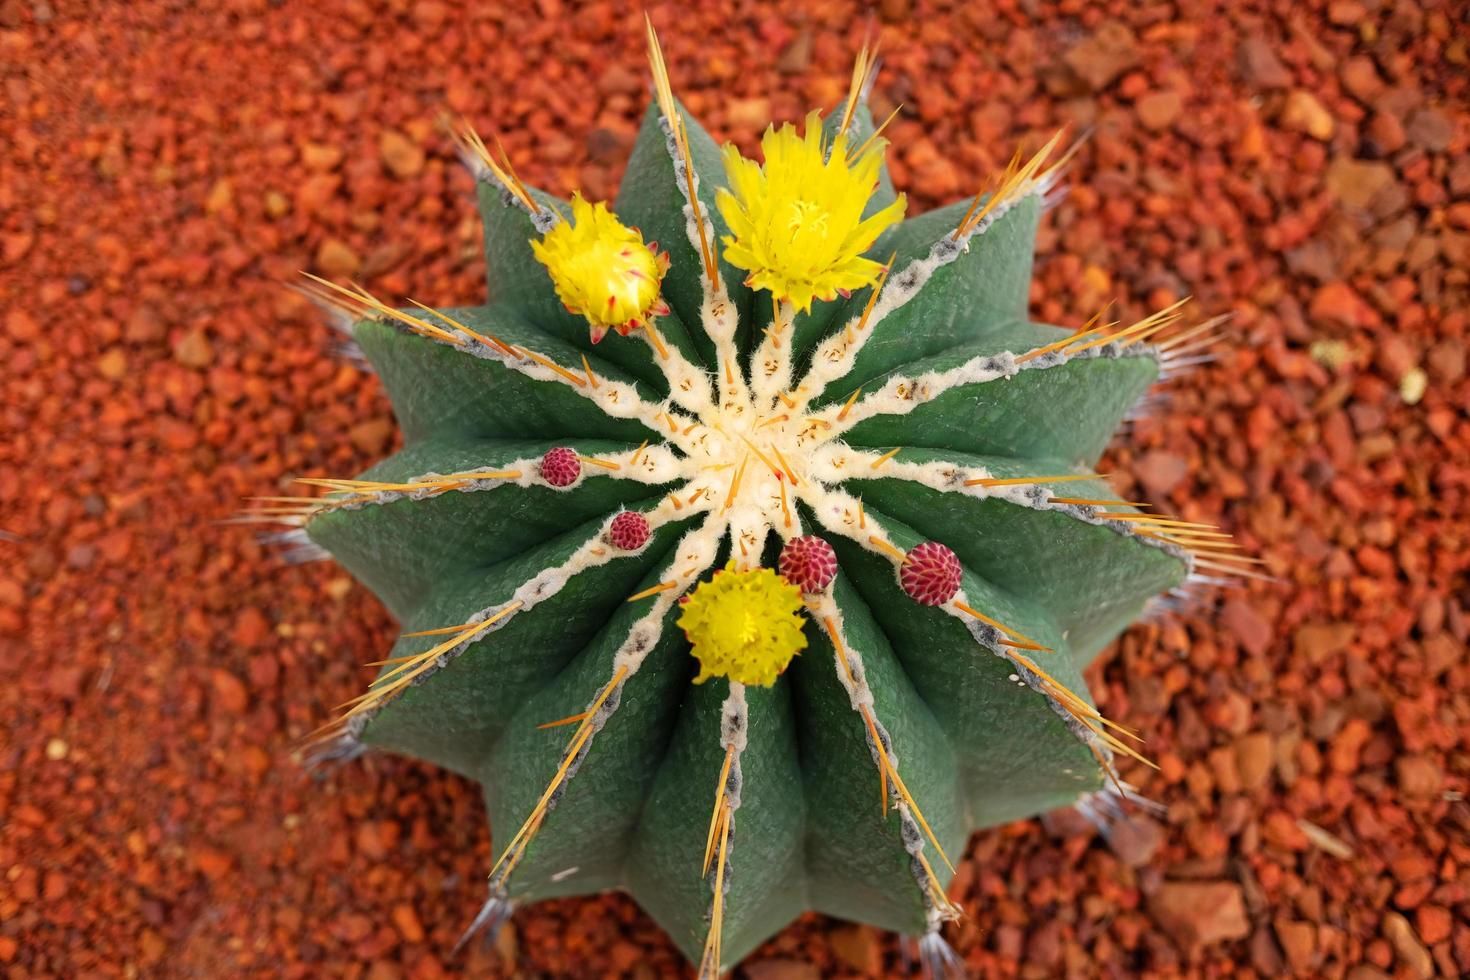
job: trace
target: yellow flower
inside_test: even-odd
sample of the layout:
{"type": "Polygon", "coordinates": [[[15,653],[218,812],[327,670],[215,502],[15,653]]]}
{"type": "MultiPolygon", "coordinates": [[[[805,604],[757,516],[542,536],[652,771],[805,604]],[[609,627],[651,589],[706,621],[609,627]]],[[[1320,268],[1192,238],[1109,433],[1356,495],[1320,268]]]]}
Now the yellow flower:
{"type": "Polygon", "coordinates": [[[591,205],[576,192],[571,199],[572,220],[559,222],[539,240],[530,242],[535,257],[547,268],[559,298],[570,312],[585,317],[591,325],[593,342],[599,342],[610,327],[625,336],[652,317],[669,313],[659,296],[660,282],[669,265],[667,255],[656,252],[656,246],[645,245],[639,232],[622,224],[601,201],[591,205]]]}
{"type": "Polygon", "coordinates": [[[856,160],[848,161],[847,135],[838,136],[825,154],[819,113],[813,112],[806,118],[804,138],[788,122],[778,132],[769,126],[762,140],[763,166],[742,157],[734,146],[727,144],[722,152],[729,188],[717,190],[716,204],[733,234],[724,237],[724,257],[731,265],[749,271],[748,283],[809,312],[813,298],[827,299],[875,283],[882,265],[862,256],[886,228],[902,219],[905,209],[904,196],[864,220],[863,212],[876,187],[887,141],[875,138],[856,160]]]}
{"type": "Polygon", "coordinates": [[[802,630],[805,621],[796,611],[803,606],[800,590],[773,570],[765,568],[737,571],[732,560],[726,568],[698,586],[686,600],[678,622],[692,645],[692,653],[702,668],[693,683],[701,683],[711,677],[722,676],[746,685],[770,686],[807,642],[802,630]]]}

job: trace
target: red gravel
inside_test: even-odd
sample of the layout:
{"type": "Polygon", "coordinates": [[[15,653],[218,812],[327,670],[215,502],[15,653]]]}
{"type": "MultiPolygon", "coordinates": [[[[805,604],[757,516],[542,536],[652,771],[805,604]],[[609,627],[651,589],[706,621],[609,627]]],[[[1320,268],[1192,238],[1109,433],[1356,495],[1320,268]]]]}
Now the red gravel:
{"type": "MultiPolygon", "coordinates": [[[[480,900],[491,851],[475,786],[399,758],[373,757],[317,784],[289,758],[294,744],[364,683],[395,629],[376,601],[329,564],[285,568],[249,534],[214,522],[300,473],[351,475],[393,447],[394,429],[376,380],[331,353],[331,335],[281,283],[302,268],[361,279],[378,293],[446,304],[480,299],[479,229],[464,175],[434,123],[446,108],[501,134],[523,176],[554,191],[611,195],[645,98],[640,16],[614,3],[459,4],[441,0],[317,3],[0,0],[0,528],[0,670],[0,972],[10,976],[434,976],[446,972],[673,977],[683,968],[669,943],[626,897],[560,901],[518,912],[496,951],[451,963],[446,952],[480,900]]],[[[1463,655],[1470,626],[1470,387],[1465,367],[1470,214],[1465,11],[1461,4],[1337,0],[1296,4],[958,4],[879,0],[871,14],[884,46],[875,107],[906,106],[893,128],[895,179],[921,207],[957,197],[1064,122],[1096,127],[1073,170],[1073,193],[1045,224],[1033,297],[1039,319],[1078,324],[1112,298],[1125,316],[1194,293],[1200,314],[1234,310],[1235,339],[1224,359],[1177,384],[1166,413],[1138,424],[1111,457],[1126,492],[1235,531],[1281,585],[1254,583],[1125,637],[1093,676],[1106,713],[1145,731],[1162,771],[1128,773],[1167,813],[1131,817],[1106,845],[1065,815],[978,834],[951,893],[971,914],[948,934],[980,975],[1424,976],[1470,973],[1470,670],[1463,655]]],[[[752,148],[760,125],[838,101],[867,15],[827,2],[726,18],[690,3],[655,8],[677,89],[715,131],[752,148]]],[[[882,975],[901,969],[893,938],[811,915],[772,941],[745,968],[755,978],[882,975]]]]}

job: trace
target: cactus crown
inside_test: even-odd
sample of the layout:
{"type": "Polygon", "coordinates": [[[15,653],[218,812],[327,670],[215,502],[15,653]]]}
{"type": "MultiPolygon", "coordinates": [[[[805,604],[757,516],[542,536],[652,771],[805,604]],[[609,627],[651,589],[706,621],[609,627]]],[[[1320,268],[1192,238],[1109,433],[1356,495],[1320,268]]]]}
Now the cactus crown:
{"type": "Polygon", "coordinates": [[[498,840],[488,899],[470,932],[501,922],[516,902],[624,886],[712,977],[807,907],[920,935],[925,959],[938,970],[950,962],[938,928],[958,912],[946,894],[951,860],[972,829],[1124,790],[1114,759],[1143,757],[1092,704],[1080,671],[1156,595],[1203,573],[1237,570],[1216,530],[1147,513],[1118,499],[1092,468],[1115,427],[1161,371],[1202,343],[1198,331],[1162,339],[1181,317],[1177,306],[1126,327],[1091,323],[1079,332],[1029,323],[1026,312],[1034,233],[1065,161],[1048,164],[1056,139],[971,201],[908,219],[883,166],[884,142],[864,103],[875,63],[864,50],[842,112],[765,134],[762,165],[718,148],[676,101],[650,25],[655,94],[614,209],[529,188],[466,127],[459,147],[478,180],[492,302],[470,310],[396,309],[361,289],[320,282],[318,295],[351,313],[351,332],[391,394],[407,447],[360,478],[308,480],[328,493],[287,507],[284,518],[372,587],[407,627],[374,682],[319,736],[318,756],[353,755],[370,745],[415,754],[480,780],[498,840]]]}

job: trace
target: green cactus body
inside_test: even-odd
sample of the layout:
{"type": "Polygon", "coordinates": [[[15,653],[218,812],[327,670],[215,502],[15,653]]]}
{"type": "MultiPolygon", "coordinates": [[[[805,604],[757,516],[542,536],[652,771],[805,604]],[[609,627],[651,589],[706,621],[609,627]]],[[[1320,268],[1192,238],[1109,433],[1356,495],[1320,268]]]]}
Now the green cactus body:
{"type": "MultiPolygon", "coordinates": [[[[925,955],[942,968],[950,864],[972,831],[1079,801],[1108,787],[1116,741],[1092,708],[1081,670],[1154,596],[1184,583],[1195,560],[1188,536],[1123,504],[1091,469],[1123,416],[1159,376],[1162,353],[1144,341],[1167,317],[1118,332],[1073,333],[1026,319],[1034,236],[1057,172],[1020,168],[987,203],[934,210],[888,228],[866,253],[887,264],[883,281],[803,312],[776,304],[715,254],[731,233],[716,201],[721,151],[682,107],[675,126],[656,102],[646,115],[614,210],[669,253],[658,326],[594,344],[585,318],[565,310],[531,247],[566,217],[569,205],[525,187],[474,152],[491,299],[484,307],[435,311],[372,306],[350,329],[390,395],[407,446],[356,481],[330,481],[304,521],[305,533],[372,589],[405,626],[380,677],[332,731],[331,750],[386,749],[432,761],[480,782],[500,855],[478,925],[493,924],[519,902],[625,888],[709,975],[718,974],[806,909],[926,937],[925,955]],[[772,686],[694,679],[700,668],[678,623],[683,600],[721,568],[775,568],[786,541],[809,534],[829,542],[840,570],[828,586],[802,596],[805,645],[772,686]],[[947,545],[962,566],[958,590],[933,606],[915,601],[902,576],[925,541],[947,545]],[[610,523],[623,511],[646,518],[649,538],[633,549],[614,545],[610,523]],[[555,486],[542,467],[554,449],[571,449],[580,467],[568,486],[555,486]]],[[[846,133],[853,146],[874,133],[856,87],[846,133]]],[[[885,169],[866,213],[895,200],[885,169]]]]}

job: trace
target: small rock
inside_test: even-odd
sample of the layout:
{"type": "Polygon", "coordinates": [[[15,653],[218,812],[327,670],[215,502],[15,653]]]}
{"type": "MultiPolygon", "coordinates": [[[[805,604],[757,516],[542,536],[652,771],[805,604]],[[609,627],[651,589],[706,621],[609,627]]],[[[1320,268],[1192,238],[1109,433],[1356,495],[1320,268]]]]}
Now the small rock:
{"type": "Polygon", "coordinates": [[[217,214],[227,209],[233,201],[233,189],[229,179],[221,178],[214,183],[205,201],[205,212],[211,214],[217,214]]]}
{"type": "Polygon", "coordinates": [[[1220,617],[1222,625],[1239,639],[1243,647],[1254,656],[1262,656],[1269,648],[1274,635],[1271,625],[1248,601],[1235,596],[1225,604],[1220,617]]]}
{"type": "Polygon", "coordinates": [[[1249,733],[1237,739],[1234,745],[1236,764],[1242,787],[1247,790],[1256,790],[1264,788],[1269,781],[1274,761],[1274,739],[1269,732],[1262,731],[1249,733]]]}
{"type": "Polygon", "coordinates": [[[1258,927],[1252,933],[1249,944],[1252,965],[1260,976],[1281,976],[1285,971],[1285,965],[1277,944],[1274,940],[1270,928],[1258,927]]]}
{"type": "Polygon", "coordinates": [[[907,22],[912,15],[911,0],[880,0],[878,7],[880,19],[886,23],[899,24],[907,22]]]}
{"type": "Polygon", "coordinates": [[[836,958],[844,964],[861,973],[874,976],[882,970],[881,950],[875,931],[869,926],[856,926],[834,928],[829,935],[829,942],[836,958]]]}
{"type": "Polygon", "coordinates": [[[142,305],[133,310],[125,324],[124,337],[127,341],[134,343],[147,343],[162,340],[167,332],[163,319],[152,306],[142,305]]]}
{"type": "Polygon", "coordinates": [[[744,131],[764,131],[770,120],[770,99],[758,96],[730,100],[726,107],[726,121],[729,128],[744,131]]]}
{"type": "Polygon", "coordinates": [[[1448,909],[1438,905],[1424,904],[1415,911],[1415,929],[1423,943],[1433,946],[1450,938],[1454,921],[1448,909]]]}
{"type": "Polygon", "coordinates": [[[1067,806],[1043,813],[1041,819],[1043,828],[1055,839],[1062,840],[1069,838],[1090,836],[1096,832],[1096,826],[1089,818],[1072,806],[1067,806]]]}
{"type": "Polygon", "coordinates": [[[1334,251],[1332,242],[1321,238],[1317,238],[1307,241],[1297,248],[1289,250],[1286,254],[1288,268],[1294,273],[1321,283],[1336,279],[1340,276],[1342,266],[1340,257],[1334,251]]]}
{"type": "Polygon", "coordinates": [[[1406,918],[1397,912],[1389,911],[1384,914],[1382,922],[1382,934],[1393,947],[1400,963],[1410,975],[1421,980],[1428,980],[1435,975],[1435,968],[1431,955],[1421,942],[1406,918]]]}
{"type": "Polygon", "coordinates": [[[307,169],[319,172],[328,172],[336,169],[345,156],[344,151],[339,147],[331,145],[311,142],[306,142],[301,145],[300,152],[302,162],[307,169]]]}
{"type": "Polygon", "coordinates": [[[1010,923],[1003,923],[994,929],[992,936],[992,945],[997,955],[1006,960],[1019,960],[1023,949],[1024,941],[1024,933],[1019,927],[1010,923]]]}
{"type": "Polygon", "coordinates": [[[349,429],[348,436],[353,446],[366,455],[377,456],[383,453],[393,433],[393,422],[386,418],[375,418],[358,423],[349,429]]]}
{"type": "Polygon", "coordinates": [[[105,351],[97,360],[96,365],[99,374],[105,378],[115,381],[120,380],[126,375],[128,367],[128,361],[126,352],[123,348],[115,346],[105,351]]]}
{"type": "Polygon", "coordinates": [[[1134,466],[1134,473],[1151,495],[1160,497],[1165,496],[1189,475],[1189,464],[1185,458],[1159,450],[1150,450],[1143,455],[1134,466]]]}
{"type": "Polygon", "coordinates": [[[1149,904],[1150,910],[1159,924],[1185,950],[1220,941],[1241,939],[1250,934],[1241,888],[1232,882],[1194,882],[1176,881],[1163,883],[1152,897],[1149,904]]]}
{"type": "Polygon", "coordinates": [[[809,29],[804,29],[798,33],[777,58],[776,66],[779,71],[791,74],[798,74],[806,70],[811,60],[813,44],[813,32],[809,29]]]}
{"type": "Polygon", "coordinates": [[[35,242],[35,235],[27,232],[19,232],[0,235],[0,258],[7,264],[17,264],[29,253],[35,242]]]}
{"type": "Polygon", "coordinates": [[[1432,107],[1424,107],[1415,112],[1410,118],[1405,131],[1409,141],[1430,153],[1446,151],[1454,136],[1454,123],[1443,111],[1432,107]]]}
{"type": "Polygon", "coordinates": [[[1311,971],[1316,950],[1316,929],[1311,923],[1278,919],[1274,924],[1274,931],[1291,970],[1298,975],[1308,975],[1311,971]]]}
{"type": "Polygon", "coordinates": [[[1108,21],[1099,27],[1093,35],[1077,43],[1064,54],[1063,60],[1074,73],[1094,91],[1101,91],[1126,71],[1141,62],[1135,35],[1128,27],[1117,21],[1108,21]]]}
{"type": "Polygon", "coordinates": [[[412,7],[412,16],[417,27],[427,34],[431,34],[441,28],[449,16],[450,12],[446,5],[438,0],[417,0],[412,7]]]}
{"type": "Polygon", "coordinates": [[[1314,295],[1309,308],[1310,317],[1320,321],[1326,321],[1354,329],[1362,329],[1371,325],[1377,320],[1371,308],[1347,283],[1339,281],[1323,284],[1314,295]]]}
{"type": "Polygon", "coordinates": [[[192,862],[196,869],[207,878],[211,880],[220,880],[230,873],[234,864],[233,858],[227,854],[209,847],[199,847],[190,854],[192,862]]]}
{"type": "Polygon", "coordinates": [[[1283,126],[1296,131],[1304,133],[1320,141],[1329,141],[1335,130],[1335,119],[1313,94],[1305,90],[1294,90],[1287,98],[1280,120],[1283,126]]]}
{"type": "Polygon", "coordinates": [[[1339,67],[1339,77],[1345,90],[1365,104],[1371,104],[1372,99],[1382,91],[1383,83],[1371,58],[1364,56],[1346,58],[1339,67]]]}
{"type": "Polygon", "coordinates": [[[294,208],[307,215],[315,214],[324,209],[328,202],[334,198],[342,187],[343,179],[340,174],[314,174],[301,181],[294,189],[294,208]]]}
{"type": "Polygon", "coordinates": [[[358,824],[354,838],[354,845],[358,852],[374,861],[384,860],[392,851],[399,837],[398,825],[392,821],[381,821],[367,820],[358,824]]]}
{"type": "Polygon", "coordinates": [[[390,914],[395,927],[406,943],[418,943],[423,941],[425,937],[425,932],[413,906],[406,903],[399,903],[394,906],[390,914]]]}
{"type": "Polygon", "coordinates": [[[1354,851],[1345,841],[1313,823],[1304,819],[1298,819],[1296,823],[1298,828],[1311,845],[1341,860],[1347,860],[1353,857],[1354,851]]]}
{"type": "Polygon", "coordinates": [[[393,269],[412,253],[412,246],[406,242],[387,242],[374,249],[362,262],[357,274],[359,278],[368,279],[393,269]]]}
{"type": "Polygon", "coordinates": [[[259,609],[253,606],[246,606],[236,618],[231,633],[232,643],[238,648],[251,649],[261,646],[272,635],[269,621],[259,609]]]}
{"type": "Polygon", "coordinates": [[[272,218],[281,218],[290,212],[291,206],[290,199],[278,191],[273,190],[266,192],[264,198],[265,212],[272,218]]]}
{"type": "Polygon", "coordinates": [[[609,165],[625,159],[631,147],[631,140],[621,132],[604,127],[598,127],[589,132],[587,138],[588,157],[596,164],[609,165]]]}
{"type": "Polygon", "coordinates": [[[642,77],[613,59],[598,78],[597,91],[609,94],[638,95],[644,92],[644,82],[642,77]]]}
{"type": "Polygon", "coordinates": [[[1331,769],[1342,774],[1350,774],[1356,771],[1361,763],[1362,748],[1372,736],[1372,729],[1364,719],[1355,717],[1349,719],[1330,739],[1327,755],[1327,760],[1331,769]]]}
{"type": "Polygon", "coordinates": [[[196,328],[185,335],[175,346],[173,352],[174,359],[179,363],[191,368],[202,369],[208,367],[214,360],[214,348],[202,328],[196,328]]]}
{"type": "Polygon", "coordinates": [[[40,336],[40,327],[35,318],[28,312],[22,309],[13,308],[6,313],[6,332],[13,339],[22,343],[31,341],[40,336]]]}
{"type": "Polygon", "coordinates": [[[1443,785],[1443,775],[1440,767],[1432,758],[1422,755],[1399,756],[1395,761],[1395,773],[1400,792],[1406,796],[1423,798],[1432,797],[1440,793],[1443,785]]]}
{"type": "Polygon", "coordinates": [[[347,244],[336,238],[327,238],[319,247],[316,255],[315,264],[324,274],[330,277],[344,278],[353,277],[361,264],[361,259],[347,244]]]}
{"type": "Polygon", "coordinates": [[[500,962],[503,972],[510,975],[519,975],[517,967],[519,948],[519,935],[517,927],[514,921],[508,921],[502,925],[494,941],[494,949],[500,962]]]}
{"type": "Polygon", "coordinates": [[[348,943],[357,943],[361,942],[371,935],[375,927],[375,923],[373,919],[365,915],[356,913],[349,913],[340,917],[332,927],[333,933],[340,939],[348,943]]]}
{"type": "Polygon", "coordinates": [[[1399,391],[1402,401],[1407,405],[1417,405],[1427,390],[1427,375],[1422,369],[1415,367],[1405,372],[1400,381],[1399,391]]]}
{"type": "Polygon", "coordinates": [[[1355,627],[1349,622],[1306,624],[1298,628],[1293,638],[1294,654],[1300,659],[1311,665],[1317,665],[1326,659],[1348,649],[1355,635],[1355,627]]]}
{"type": "Polygon", "coordinates": [[[1290,85],[1293,79],[1290,72],[1281,61],[1268,41],[1259,35],[1243,40],[1237,49],[1237,58],[1243,80],[1250,86],[1263,89],[1284,88],[1290,85]]]}
{"type": "Polygon", "coordinates": [[[1169,90],[1149,93],[1136,100],[1135,108],[1141,123],[1147,128],[1153,131],[1159,131],[1169,128],[1182,112],[1183,101],[1181,96],[1177,91],[1169,90]]]}
{"type": "Polygon", "coordinates": [[[69,567],[77,569],[84,570],[91,567],[95,561],[99,550],[95,546],[88,544],[76,544],[69,548],[66,555],[66,562],[69,567]]]}
{"type": "Polygon", "coordinates": [[[1407,137],[1404,125],[1396,115],[1388,112],[1377,112],[1370,119],[1367,128],[1368,141],[1379,155],[1385,156],[1395,153],[1407,143],[1407,137]]]}
{"type": "Polygon", "coordinates": [[[746,980],[820,980],[821,975],[815,966],[807,962],[791,959],[768,959],[755,962],[746,963],[743,968],[746,980]]]}
{"type": "Polygon", "coordinates": [[[421,173],[426,158],[423,149],[403,134],[395,130],[389,129],[380,134],[379,145],[380,156],[385,166],[392,174],[400,179],[409,179],[421,173]]]}
{"type": "Polygon", "coordinates": [[[1392,167],[1387,163],[1342,157],[1335,160],[1329,165],[1326,175],[1326,185],[1330,193],[1340,201],[1351,207],[1366,210],[1382,192],[1394,185],[1397,179],[1392,167]]]}
{"type": "Polygon", "coordinates": [[[1135,812],[1127,815],[1113,824],[1108,837],[1108,845],[1119,860],[1130,867],[1137,868],[1147,865],[1156,855],[1164,842],[1164,831],[1159,822],[1145,813],[1135,812]]]}
{"type": "Polygon", "coordinates": [[[1026,939],[1025,950],[1025,959],[1028,964],[1044,972],[1045,975],[1056,975],[1060,964],[1062,953],[1061,922],[1053,917],[1032,930],[1026,939]]]}
{"type": "Polygon", "coordinates": [[[1467,353],[1465,344],[1456,338],[1446,338],[1431,348],[1428,354],[1428,362],[1430,370],[1438,380],[1451,385],[1466,375],[1467,361],[1467,353]]]}
{"type": "Polygon", "coordinates": [[[221,668],[216,668],[212,673],[211,678],[217,704],[224,711],[231,714],[243,714],[248,706],[248,695],[246,687],[235,675],[221,668]]]}

